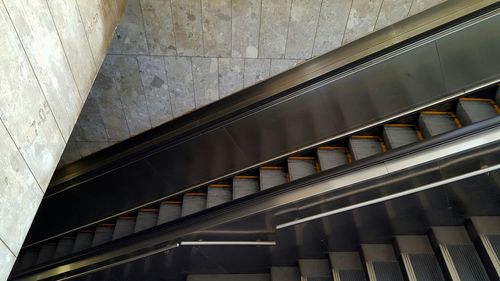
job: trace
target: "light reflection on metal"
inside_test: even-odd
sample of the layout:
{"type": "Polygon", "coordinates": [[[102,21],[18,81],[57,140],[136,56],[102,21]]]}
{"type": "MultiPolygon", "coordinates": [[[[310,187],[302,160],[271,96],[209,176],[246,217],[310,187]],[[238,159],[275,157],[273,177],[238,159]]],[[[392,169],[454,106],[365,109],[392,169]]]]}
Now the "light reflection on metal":
{"type": "Polygon", "coordinates": [[[180,242],[181,247],[182,246],[211,246],[215,245],[218,246],[276,246],[276,242],[274,241],[184,241],[180,242]]]}
{"type": "Polygon", "coordinates": [[[284,223],[276,226],[276,229],[281,229],[299,224],[306,222],[341,213],[386,201],[397,198],[431,189],[479,175],[484,174],[500,169],[500,163],[491,167],[481,169],[444,180],[425,185],[393,194],[360,203],[318,214],[301,219],[289,222],[284,223]]]}

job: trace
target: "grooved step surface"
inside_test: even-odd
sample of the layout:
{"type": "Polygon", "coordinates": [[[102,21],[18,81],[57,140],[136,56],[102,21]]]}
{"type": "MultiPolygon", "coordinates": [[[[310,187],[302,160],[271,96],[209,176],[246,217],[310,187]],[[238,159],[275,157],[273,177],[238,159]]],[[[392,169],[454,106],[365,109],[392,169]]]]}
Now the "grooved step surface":
{"type": "Polygon", "coordinates": [[[186,280],[189,281],[271,281],[269,274],[199,274],[195,275],[188,275],[186,280]]]}
{"type": "Polygon", "coordinates": [[[349,146],[353,155],[354,160],[358,160],[363,159],[383,152],[380,143],[375,139],[364,139],[350,138],[349,142],[349,146]]]}
{"type": "Polygon", "coordinates": [[[181,217],[181,213],[182,205],[180,204],[161,204],[160,206],[157,224],[162,224],[176,219],[181,217]]]}
{"type": "Polygon", "coordinates": [[[453,118],[448,115],[433,115],[421,114],[419,118],[419,127],[421,128],[422,132],[426,138],[436,136],[453,130],[457,128],[453,118]]]}
{"type": "Polygon", "coordinates": [[[460,100],[457,107],[457,115],[461,122],[465,125],[471,124],[477,122],[491,118],[497,116],[496,110],[492,104],[486,101],[466,101],[460,100]]]}
{"type": "Polygon", "coordinates": [[[134,232],[138,232],[152,227],[157,225],[156,224],[158,219],[158,215],[156,212],[152,211],[142,212],[144,211],[139,211],[136,220],[135,229],[134,227],[134,232]]]}
{"type": "Polygon", "coordinates": [[[261,168],[260,171],[260,177],[259,175],[260,183],[260,189],[263,190],[276,186],[283,184],[287,182],[287,176],[283,169],[265,169],[261,168]]]}
{"type": "Polygon", "coordinates": [[[118,218],[116,222],[112,238],[114,240],[131,234],[134,233],[135,221],[137,220],[133,219],[130,219],[118,218]]]}
{"type": "Polygon", "coordinates": [[[300,281],[299,272],[298,268],[296,267],[271,267],[271,280],[274,281],[300,281]]]}
{"type": "Polygon", "coordinates": [[[340,166],[344,165],[348,163],[348,160],[346,155],[343,150],[335,149],[319,149],[317,150],[318,158],[321,170],[323,171],[340,166]]]}
{"type": "Polygon", "coordinates": [[[485,270],[475,249],[473,245],[448,245],[447,248],[454,265],[460,277],[461,281],[488,281],[490,280],[485,270]]]}
{"type": "Polygon", "coordinates": [[[301,276],[307,280],[332,280],[331,272],[329,266],[329,261],[325,259],[300,259],[299,262],[299,268],[301,276]]]}
{"type": "Polygon", "coordinates": [[[61,238],[58,242],[55,250],[54,257],[55,258],[56,258],[70,254],[72,249],[73,249],[74,243],[75,242],[74,239],[69,239],[61,238]]]}
{"type": "Polygon", "coordinates": [[[92,242],[92,247],[105,243],[111,240],[112,238],[113,230],[114,228],[110,226],[98,226],[96,228],[92,242]]]}
{"type": "Polygon", "coordinates": [[[38,250],[37,248],[33,248],[26,251],[25,251],[21,261],[20,268],[26,268],[33,265],[36,262],[38,254],[38,250]]]}
{"type": "Polygon", "coordinates": [[[377,280],[390,281],[404,281],[398,262],[383,262],[380,261],[376,262],[372,262],[375,275],[377,280]]]}
{"type": "Polygon", "coordinates": [[[410,254],[409,257],[414,273],[415,273],[416,281],[444,281],[444,277],[441,271],[437,258],[432,254],[410,254]]]}
{"type": "Polygon", "coordinates": [[[418,140],[417,134],[415,129],[411,127],[394,127],[384,126],[383,135],[385,142],[389,149],[394,149],[400,147],[417,142],[418,140]]]}
{"type": "Polygon", "coordinates": [[[334,280],[337,281],[365,281],[366,279],[365,274],[363,270],[341,270],[338,272],[340,279],[341,280],[334,280]]]}
{"type": "Polygon", "coordinates": [[[233,200],[236,199],[255,193],[259,191],[259,183],[257,179],[251,178],[239,178],[235,177],[234,179],[233,177],[233,193],[232,191],[233,200]]]}
{"type": "Polygon", "coordinates": [[[316,173],[315,162],[313,159],[309,160],[288,159],[288,167],[290,178],[291,181],[316,173]]]}
{"type": "Polygon", "coordinates": [[[92,241],[93,233],[87,232],[81,232],[77,234],[72,252],[73,253],[86,249],[91,247],[92,241]]]}
{"type": "Polygon", "coordinates": [[[208,208],[231,201],[232,199],[232,192],[231,188],[210,187],[208,188],[207,197],[207,208],[208,208]]]}
{"type": "Polygon", "coordinates": [[[36,264],[39,264],[47,261],[51,259],[53,256],[55,252],[56,246],[55,244],[44,244],[41,248],[36,261],[36,264]]]}
{"type": "Polygon", "coordinates": [[[491,245],[493,250],[498,258],[500,259],[500,234],[489,234],[491,235],[486,235],[491,245]]]}
{"type": "Polygon", "coordinates": [[[205,209],[206,207],[206,196],[196,195],[186,195],[186,193],[183,197],[182,212],[182,216],[187,216],[187,215],[195,213],[205,209]]]}

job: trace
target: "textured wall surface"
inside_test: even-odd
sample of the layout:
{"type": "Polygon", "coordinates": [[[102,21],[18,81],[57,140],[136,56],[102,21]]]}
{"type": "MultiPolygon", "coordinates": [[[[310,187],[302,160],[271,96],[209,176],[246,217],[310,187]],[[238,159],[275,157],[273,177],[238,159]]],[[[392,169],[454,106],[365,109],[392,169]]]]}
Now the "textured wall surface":
{"type": "Polygon", "coordinates": [[[0,117],[0,200],[0,280],[6,280],[12,266],[18,254],[29,227],[75,124],[100,66],[104,59],[115,28],[126,5],[126,0],[0,0],[0,117]]]}
{"type": "Polygon", "coordinates": [[[180,116],[288,69],[304,61],[327,52],[433,6],[445,0],[130,0],[126,13],[119,26],[110,49],[63,156],[62,164],[67,164],[99,150],[180,116]]]}

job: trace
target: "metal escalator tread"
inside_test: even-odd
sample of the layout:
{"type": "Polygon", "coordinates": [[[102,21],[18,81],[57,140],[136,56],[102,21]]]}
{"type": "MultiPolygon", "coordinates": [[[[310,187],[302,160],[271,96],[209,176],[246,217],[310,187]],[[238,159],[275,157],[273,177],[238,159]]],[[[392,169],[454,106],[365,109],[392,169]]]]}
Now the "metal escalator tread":
{"type": "Polygon", "coordinates": [[[454,265],[457,271],[461,281],[488,281],[490,280],[479,258],[475,249],[472,245],[446,245],[447,248],[454,265]]]}
{"type": "Polygon", "coordinates": [[[347,153],[347,149],[342,147],[319,147],[317,150],[317,154],[320,167],[321,171],[323,171],[344,165],[349,163],[347,153]]]}
{"type": "Polygon", "coordinates": [[[486,235],[492,247],[493,252],[494,252],[499,259],[500,259],[500,234],[488,234],[490,235],[486,235]]]}
{"type": "Polygon", "coordinates": [[[262,167],[259,169],[260,189],[260,190],[264,190],[269,188],[283,184],[287,182],[287,176],[284,170],[284,168],[280,167],[262,167]]]}
{"type": "Polygon", "coordinates": [[[156,225],[158,218],[158,209],[140,209],[138,213],[134,229],[134,233],[137,232],[156,226],[156,225]]]}
{"type": "Polygon", "coordinates": [[[290,179],[292,181],[296,180],[303,177],[311,175],[316,173],[316,163],[314,158],[312,157],[290,157],[287,162],[288,163],[288,167],[290,179]]]}
{"type": "Polygon", "coordinates": [[[47,243],[43,245],[42,246],[38,254],[38,256],[36,260],[36,264],[39,264],[47,261],[51,259],[54,255],[56,248],[56,244],[51,243],[47,243]]]}
{"type": "Polygon", "coordinates": [[[134,233],[134,229],[136,220],[136,218],[132,217],[119,217],[116,221],[114,231],[112,236],[112,240],[114,240],[131,234],[134,233]]]}
{"type": "Polygon", "coordinates": [[[366,279],[365,274],[363,270],[340,270],[338,273],[340,280],[334,280],[337,281],[366,281],[366,279]]]}
{"type": "Polygon", "coordinates": [[[442,273],[437,259],[434,254],[409,254],[408,256],[411,263],[413,271],[415,275],[417,281],[445,281],[442,273]]]}
{"type": "Polygon", "coordinates": [[[332,281],[331,272],[329,266],[329,261],[326,259],[299,259],[299,268],[302,280],[315,281],[332,281]]]}
{"type": "Polygon", "coordinates": [[[34,265],[37,259],[38,253],[38,248],[31,248],[26,251],[25,251],[23,255],[20,263],[19,268],[23,269],[31,266],[34,265]]]}
{"type": "Polygon", "coordinates": [[[186,280],[189,281],[270,281],[270,274],[193,274],[187,276],[186,280]]]}
{"type": "Polygon", "coordinates": [[[402,273],[398,263],[396,262],[374,261],[373,263],[372,261],[373,268],[376,278],[376,280],[391,281],[404,281],[402,273]]]}
{"type": "Polygon", "coordinates": [[[463,124],[467,125],[494,117],[498,115],[495,105],[493,101],[488,99],[466,98],[461,98],[458,103],[457,110],[457,115],[463,124]]]}
{"type": "Polygon", "coordinates": [[[311,281],[331,281],[333,280],[329,277],[308,277],[304,280],[311,281]]]}
{"type": "Polygon", "coordinates": [[[423,133],[426,138],[436,136],[459,128],[459,126],[456,119],[455,119],[453,114],[446,112],[422,112],[419,117],[419,126],[423,133]]]}
{"type": "Polygon", "coordinates": [[[97,226],[93,237],[91,247],[97,246],[103,244],[112,240],[114,225],[99,225],[101,226],[97,226]]]}
{"type": "Polygon", "coordinates": [[[207,193],[207,208],[209,208],[228,202],[232,200],[232,194],[231,185],[225,184],[211,184],[208,186],[207,193]]]}
{"type": "Polygon", "coordinates": [[[182,201],[165,201],[160,204],[160,206],[157,224],[158,225],[169,222],[176,219],[181,217],[182,201]]]}
{"type": "Polygon", "coordinates": [[[92,242],[93,232],[85,231],[83,232],[79,232],[76,237],[75,240],[74,246],[72,250],[72,254],[73,253],[84,250],[91,247],[92,242]]]}
{"type": "Polygon", "coordinates": [[[182,207],[181,216],[186,216],[203,210],[206,209],[206,193],[201,193],[193,192],[191,193],[185,193],[183,197],[183,202],[182,207]]]}
{"type": "Polygon", "coordinates": [[[403,124],[390,124],[384,125],[383,134],[384,140],[389,149],[393,149],[414,143],[419,142],[419,132],[412,126],[407,126],[403,124]]]}
{"type": "Polygon", "coordinates": [[[279,266],[276,267],[274,266],[272,267],[271,268],[271,280],[274,281],[298,281],[300,280],[299,275],[299,271],[297,267],[279,266]]]}
{"type": "Polygon", "coordinates": [[[353,160],[360,160],[384,152],[383,145],[379,137],[373,136],[352,136],[349,140],[349,146],[353,156],[353,160]]]}
{"type": "Polygon", "coordinates": [[[233,185],[232,198],[233,200],[250,195],[250,194],[257,193],[259,190],[259,184],[258,177],[252,176],[237,176],[233,177],[233,185]]]}
{"type": "Polygon", "coordinates": [[[54,258],[58,258],[66,255],[71,253],[72,250],[75,242],[73,238],[70,238],[64,237],[60,239],[59,240],[56,247],[54,255],[54,258]]]}

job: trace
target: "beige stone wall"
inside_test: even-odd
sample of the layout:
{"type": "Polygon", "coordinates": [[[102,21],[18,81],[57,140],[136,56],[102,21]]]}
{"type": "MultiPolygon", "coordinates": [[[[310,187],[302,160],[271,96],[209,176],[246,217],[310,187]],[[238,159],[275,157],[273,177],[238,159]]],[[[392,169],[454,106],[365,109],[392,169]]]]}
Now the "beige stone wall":
{"type": "Polygon", "coordinates": [[[67,164],[123,140],[190,112],[290,68],[303,61],[330,51],[366,35],[440,3],[446,0],[129,0],[127,11],[118,29],[110,49],[64,154],[62,161],[67,164]]]}
{"type": "Polygon", "coordinates": [[[126,6],[126,0],[1,0],[0,5],[0,119],[0,279],[5,281],[18,254],[36,211],[73,129],[99,68],[103,61],[114,31],[126,6]]]}

